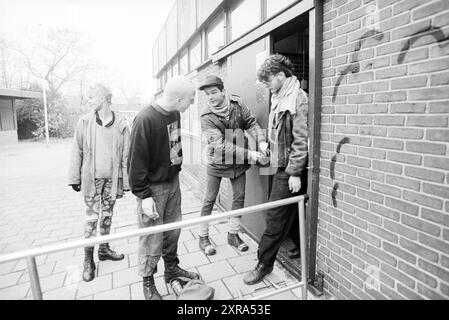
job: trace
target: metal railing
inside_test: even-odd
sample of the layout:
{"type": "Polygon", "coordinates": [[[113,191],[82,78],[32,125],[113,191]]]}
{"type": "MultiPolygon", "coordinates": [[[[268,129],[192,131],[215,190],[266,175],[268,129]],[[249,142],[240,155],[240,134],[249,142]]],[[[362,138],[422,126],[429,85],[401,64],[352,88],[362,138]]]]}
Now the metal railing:
{"type": "Polygon", "coordinates": [[[298,204],[300,239],[301,273],[301,281],[292,285],[287,286],[250,299],[251,300],[257,300],[265,298],[287,291],[297,288],[302,287],[302,299],[307,299],[307,260],[305,230],[305,219],[304,202],[308,195],[303,195],[266,203],[236,210],[215,214],[205,217],[201,217],[157,226],[122,232],[120,233],[92,238],[77,240],[69,242],[30,249],[12,253],[5,254],[0,256],[0,263],[8,262],[21,259],[26,259],[28,268],[33,296],[37,300],[42,300],[42,294],[36,260],[36,256],[48,254],[76,248],[92,246],[102,243],[134,237],[154,234],[197,225],[203,223],[224,220],[233,217],[246,215],[252,213],[260,213],[266,210],[296,203],[298,204]]]}

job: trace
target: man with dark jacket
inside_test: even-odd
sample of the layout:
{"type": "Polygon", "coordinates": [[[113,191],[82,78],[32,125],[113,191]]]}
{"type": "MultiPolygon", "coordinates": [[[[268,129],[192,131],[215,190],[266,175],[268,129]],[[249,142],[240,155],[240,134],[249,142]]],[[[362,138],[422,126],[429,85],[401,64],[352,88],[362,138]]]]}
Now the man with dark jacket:
{"type": "MultiPolygon", "coordinates": [[[[129,180],[132,193],[137,197],[137,212],[139,228],[143,228],[181,221],[181,194],[178,176],[183,158],[182,153],[180,127],[180,112],[184,112],[194,101],[195,88],[192,82],[184,77],[173,77],[167,83],[162,98],[154,102],[137,114],[132,127],[129,157],[129,180]]],[[[198,274],[181,269],[178,265],[179,261],[177,254],[178,242],[181,230],[177,229],[163,233],[141,236],[139,240],[139,259],[138,272],[143,278],[143,291],[146,300],[162,300],[156,288],[153,275],[157,272],[157,265],[161,255],[164,261],[165,267],[164,277],[168,284],[174,277],[183,277],[193,279],[199,278],[198,274]]]]}
{"type": "MultiPolygon", "coordinates": [[[[238,96],[227,94],[221,79],[215,76],[207,76],[199,89],[207,95],[208,102],[201,114],[201,126],[203,134],[207,140],[208,163],[207,168],[207,189],[200,216],[207,216],[211,214],[220,186],[222,178],[230,178],[233,194],[232,210],[243,208],[245,198],[246,172],[249,168],[251,163],[255,164],[264,154],[248,149],[247,143],[244,131],[250,133],[256,140],[260,150],[266,150],[268,145],[262,130],[248,108],[238,96]]],[[[232,217],[229,222],[228,243],[240,251],[247,251],[248,247],[239,236],[241,217],[232,217]]],[[[209,226],[206,222],[200,226],[199,237],[199,248],[207,255],[212,255],[216,253],[216,249],[209,239],[209,226]]]]}

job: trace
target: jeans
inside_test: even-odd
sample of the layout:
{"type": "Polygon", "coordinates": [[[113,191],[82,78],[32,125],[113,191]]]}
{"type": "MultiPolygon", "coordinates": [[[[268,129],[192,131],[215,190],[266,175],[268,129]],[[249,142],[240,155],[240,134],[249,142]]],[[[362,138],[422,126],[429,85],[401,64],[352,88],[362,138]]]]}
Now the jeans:
{"type": "MultiPolygon", "coordinates": [[[[171,269],[179,264],[179,260],[177,254],[178,242],[181,230],[177,229],[167,232],[143,236],[139,237],[139,248],[138,252],[139,258],[139,263],[138,274],[143,277],[151,276],[157,272],[157,265],[161,255],[165,264],[165,269],[171,269]]],[[[139,228],[143,228],[176,222],[182,220],[181,207],[181,193],[179,183],[179,175],[169,181],[160,183],[151,184],[150,189],[153,199],[155,203],[156,209],[160,217],[154,221],[141,212],[137,212],[139,228]]]]}
{"type": "MultiPolygon", "coordinates": [[[[259,242],[258,255],[259,262],[271,267],[274,264],[278,250],[285,239],[288,235],[294,221],[298,213],[297,203],[295,203],[287,206],[278,207],[267,210],[266,215],[266,228],[259,242]]],[[[285,168],[279,168],[273,178],[272,188],[269,199],[270,202],[287,198],[299,195],[301,193],[290,193],[288,181],[290,177],[285,171],[285,168]]]]}
{"type": "MultiPolygon", "coordinates": [[[[222,177],[219,177],[208,175],[207,180],[207,190],[206,195],[204,200],[201,212],[201,216],[209,216],[213,209],[220,187],[222,177]]],[[[232,210],[240,209],[244,207],[245,194],[246,178],[246,174],[244,173],[238,177],[234,179],[229,179],[231,183],[233,194],[232,210]]],[[[241,217],[240,216],[236,217],[229,218],[229,233],[238,234],[240,230],[240,225],[241,217]]],[[[209,223],[205,223],[200,225],[199,236],[209,236],[209,223]]]]}

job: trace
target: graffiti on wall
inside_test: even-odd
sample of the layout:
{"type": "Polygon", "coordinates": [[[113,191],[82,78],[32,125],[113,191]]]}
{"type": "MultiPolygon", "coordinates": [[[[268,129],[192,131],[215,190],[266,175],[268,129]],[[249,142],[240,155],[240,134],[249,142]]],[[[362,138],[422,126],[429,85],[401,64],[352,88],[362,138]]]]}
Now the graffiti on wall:
{"type": "MultiPolygon", "coordinates": [[[[337,156],[340,152],[343,145],[349,143],[350,143],[350,139],[351,138],[345,137],[339,143],[337,147],[336,154],[332,157],[330,165],[330,172],[331,178],[334,182],[335,178],[335,167],[337,160],[337,156]]],[[[337,192],[339,187],[339,183],[334,183],[332,193],[331,195],[334,207],[337,207],[337,192]]]]}
{"type": "MultiPolygon", "coordinates": [[[[332,101],[335,103],[338,92],[339,87],[344,77],[345,76],[350,73],[360,73],[360,65],[358,59],[359,51],[361,50],[363,42],[372,37],[378,41],[382,40],[384,36],[384,33],[374,30],[369,30],[358,40],[354,51],[351,60],[351,64],[341,71],[339,77],[336,82],[334,86],[332,101]]],[[[408,52],[414,43],[418,40],[423,37],[430,36],[434,37],[440,48],[443,48],[449,44],[443,44],[444,41],[449,40],[449,35],[445,35],[440,27],[431,27],[420,30],[414,34],[412,36],[404,45],[401,50],[400,54],[397,61],[400,65],[403,63],[408,52]]],[[[371,63],[366,65],[365,70],[370,67],[371,63]]]]}

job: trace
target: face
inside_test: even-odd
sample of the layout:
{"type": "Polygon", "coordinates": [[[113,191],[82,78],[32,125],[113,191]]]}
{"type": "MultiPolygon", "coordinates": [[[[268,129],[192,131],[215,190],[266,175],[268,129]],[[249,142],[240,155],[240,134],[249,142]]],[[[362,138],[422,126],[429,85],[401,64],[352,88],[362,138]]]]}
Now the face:
{"type": "Polygon", "coordinates": [[[178,111],[182,113],[188,109],[190,105],[194,104],[195,100],[195,91],[193,91],[189,94],[188,94],[184,97],[179,99],[178,102],[178,108],[177,106],[178,111]]]}
{"type": "Polygon", "coordinates": [[[262,81],[263,84],[274,94],[278,93],[279,91],[282,87],[286,79],[285,74],[281,72],[274,75],[269,75],[268,79],[266,81],[262,81]]]}
{"type": "Polygon", "coordinates": [[[99,111],[103,106],[106,102],[106,98],[103,93],[100,89],[92,89],[89,91],[87,105],[90,110],[99,111]]]}
{"type": "Polygon", "coordinates": [[[225,98],[225,90],[220,90],[219,88],[215,87],[209,87],[204,89],[204,91],[207,97],[209,105],[212,107],[216,107],[222,104],[225,98]]]}

